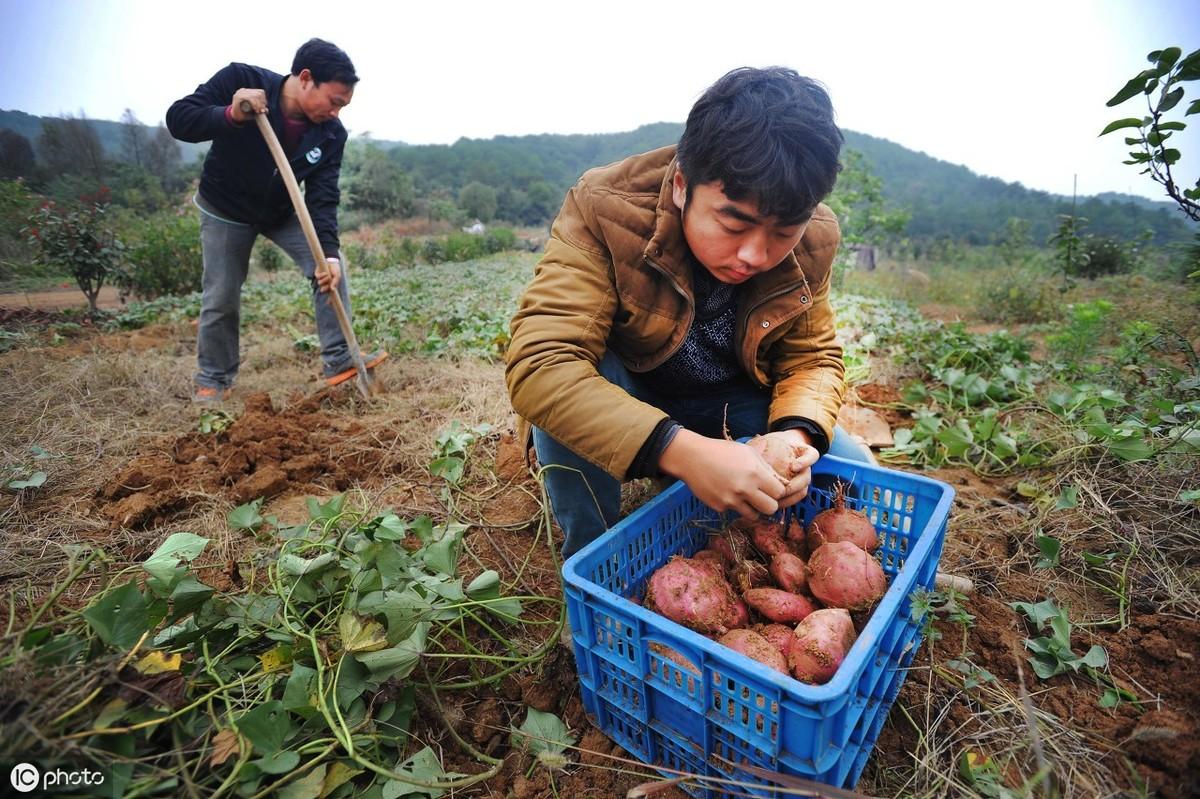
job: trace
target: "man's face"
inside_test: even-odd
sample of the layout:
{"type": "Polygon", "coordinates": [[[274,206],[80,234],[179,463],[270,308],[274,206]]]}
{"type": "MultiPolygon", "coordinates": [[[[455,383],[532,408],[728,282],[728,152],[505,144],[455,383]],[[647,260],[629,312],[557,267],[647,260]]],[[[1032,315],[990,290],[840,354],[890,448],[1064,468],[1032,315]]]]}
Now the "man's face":
{"type": "Polygon", "coordinates": [[[756,201],[733,201],[725,195],[721,181],[694,185],[689,201],[686,180],[681,171],[676,171],[672,188],[672,199],[681,210],[684,235],[692,254],[719,281],[730,284],[739,284],[778,265],[798,245],[808,221],[782,225],[778,219],[759,215],[756,201]]]}
{"type": "Polygon", "coordinates": [[[305,69],[299,74],[300,82],[299,103],[306,117],[314,124],[320,124],[338,117],[341,109],[350,103],[354,92],[354,87],[338,81],[331,80],[320,84],[315,83],[309,70],[305,69]]]}

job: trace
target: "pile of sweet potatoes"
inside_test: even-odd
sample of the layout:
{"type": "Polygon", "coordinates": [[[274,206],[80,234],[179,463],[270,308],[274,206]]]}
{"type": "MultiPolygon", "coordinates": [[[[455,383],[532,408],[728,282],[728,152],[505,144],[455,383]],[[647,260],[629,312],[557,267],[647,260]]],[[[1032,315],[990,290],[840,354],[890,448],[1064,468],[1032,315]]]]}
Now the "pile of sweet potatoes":
{"type": "Polygon", "coordinates": [[[710,534],[707,547],[688,557],[675,556],[649,578],[644,606],[804,683],[819,684],[830,681],[857,637],[851,613],[862,619],[887,590],[887,579],[873,553],[877,546],[876,530],[866,516],[845,506],[842,486],[838,487],[833,507],[817,515],[805,529],[795,518],[787,523],[772,519],[736,522],[724,530],[710,534]]]}

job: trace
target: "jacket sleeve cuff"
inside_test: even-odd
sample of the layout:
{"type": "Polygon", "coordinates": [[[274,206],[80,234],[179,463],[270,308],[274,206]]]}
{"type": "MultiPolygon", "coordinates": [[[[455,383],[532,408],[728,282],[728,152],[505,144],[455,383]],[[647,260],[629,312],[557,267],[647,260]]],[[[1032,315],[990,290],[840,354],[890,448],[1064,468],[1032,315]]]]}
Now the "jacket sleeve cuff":
{"type": "Polygon", "coordinates": [[[232,104],[231,104],[224,107],[222,114],[224,122],[228,127],[235,128],[240,128],[244,123],[237,122],[233,117],[232,104]]]}
{"type": "Polygon", "coordinates": [[[657,424],[653,431],[639,450],[632,462],[627,472],[627,479],[635,479],[645,477],[658,477],[661,473],[658,462],[663,452],[683,426],[669,418],[665,418],[657,424]]]}
{"type": "Polygon", "coordinates": [[[828,452],[831,443],[823,431],[816,424],[809,420],[801,417],[785,417],[776,421],[772,426],[772,432],[794,429],[802,430],[808,434],[814,448],[823,456],[828,452]]]}

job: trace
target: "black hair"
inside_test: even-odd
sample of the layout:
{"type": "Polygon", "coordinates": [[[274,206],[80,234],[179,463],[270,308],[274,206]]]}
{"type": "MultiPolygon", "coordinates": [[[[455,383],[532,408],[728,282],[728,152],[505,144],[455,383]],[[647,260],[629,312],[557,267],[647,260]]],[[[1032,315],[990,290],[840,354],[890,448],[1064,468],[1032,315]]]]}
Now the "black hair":
{"type": "Polygon", "coordinates": [[[291,75],[298,76],[303,69],[307,68],[312,75],[315,83],[319,85],[328,81],[337,81],[353,87],[359,80],[352,62],[345,52],[330,42],[317,38],[312,38],[302,45],[296,52],[291,69],[291,75]]]}
{"type": "Polygon", "coordinates": [[[706,90],[690,111],[677,151],[679,167],[688,181],[688,198],[694,185],[720,181],[727,196],[734,201],[754,200],[762,216],[773,216],[787,225],[807,220],[819,202],[833,190],[840,167],[838,158],[844,137],[835,123],[832,103],[823,85],[784,67],[753,68],[743,67],[729,72],[706,90]]]}

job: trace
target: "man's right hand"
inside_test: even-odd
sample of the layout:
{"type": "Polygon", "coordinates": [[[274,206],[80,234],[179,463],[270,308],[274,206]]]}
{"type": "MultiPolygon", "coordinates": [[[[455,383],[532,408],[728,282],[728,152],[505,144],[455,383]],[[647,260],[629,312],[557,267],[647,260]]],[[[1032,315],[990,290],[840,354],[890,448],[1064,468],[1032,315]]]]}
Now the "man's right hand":
{"type": "Polygon", "coordinates": [[[746,518],[775,513],[786,490],[786,484],[756,451],[741,442],[706,437],[682,428],[660,456],[659,467],[665,473],[682,480],[702,503],[719,512],[731,510],[746,518]]]}
{"type": "Polygon", "coordinates": [[[234,121],[241,124],[252,120],[254,114],[268,114],[268,102],[265,90],[250,88],[241,88],[233,95],[230,114],[234,121]],[[253,114],[246,114],[242,109],[242,102],[248,102],[253,110],[253,114]]]}

